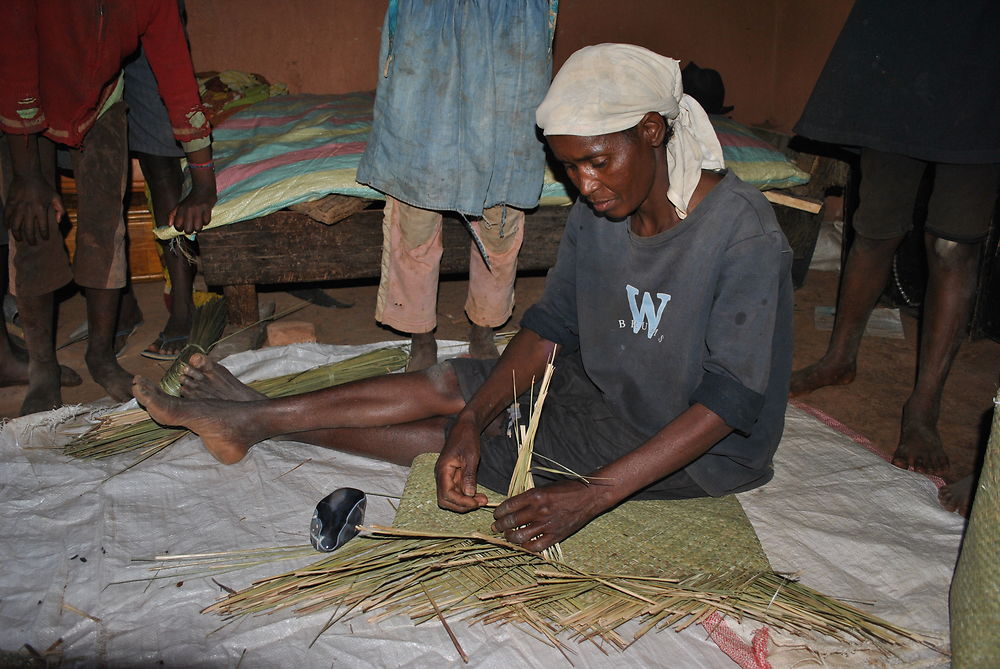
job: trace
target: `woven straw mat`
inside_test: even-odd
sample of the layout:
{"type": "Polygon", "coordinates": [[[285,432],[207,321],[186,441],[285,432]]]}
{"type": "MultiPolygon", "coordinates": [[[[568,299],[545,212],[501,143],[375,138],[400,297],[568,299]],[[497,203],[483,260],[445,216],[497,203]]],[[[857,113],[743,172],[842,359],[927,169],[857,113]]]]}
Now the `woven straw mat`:
{"type": "MultiPolygon", "coordinates": [[[[749,571],[772,571],[752,526],[735,496],[667,501],[629,501],[594,520],[562,544],[565,561],[573,567],[593,573],[612,573],[679,578],[695,574],[719,574],[734,568],[749,571]]],[[[465,534],[475,532],[490,534],[492,512],[484,509],[460,515],[437,507],[434,471],[437,454],[424,454],[413,463],[393,526],[403,529],[465,534]]],[[[492,503],[502,501],[503,496],[481,487],[492,503]]]]}
{"type": "Polygon", "coordinates": [[[1000,635],[995,634],[1000,622],[1000,392],[994,400],[995,406],[990,437],[971,512],[969,522],[950,593],[952,666],[957,669],[1000,666],[1000,635]]]}

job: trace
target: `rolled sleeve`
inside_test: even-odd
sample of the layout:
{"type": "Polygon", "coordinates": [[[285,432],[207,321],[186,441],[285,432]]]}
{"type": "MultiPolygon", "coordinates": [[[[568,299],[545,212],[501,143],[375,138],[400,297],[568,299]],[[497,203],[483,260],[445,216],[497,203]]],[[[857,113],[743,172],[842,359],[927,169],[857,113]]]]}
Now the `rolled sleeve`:
{"type": "Polygon", "coordinates": [[[543,338],[561,345],[565,348],[573,349],[579,346],[579,336],[560,319],[538,305],[534,305],[527,310],[521,320],[521,327],[532,330],[543,338]]]}
{"type": "Polygon", "coordinates": [[[786,252],[784,239],[776,232],[751,237],[735,243],[726,251],[724,275],[719,280],[717,296],[711,312],[706,338],[707,356],[703,363],[704,377],[695,396],[697,400],[717,413],[735,430],[747,435],[763,405],[772,367],[773,342],[776,325],[781,268],[787,264],[782,256],[786,252]]]}
{"type": "Polygon", "coordinates": [[[210,136],[205,137],[199,138],[191,141],[181,142],[181,145],[184,152],[189,154],[212,145],[212,140],[210,136]]]}
{"type": "Polygon", "coordinates": [[[751,390],[731,378],[717,374],[706,373],[702,381],[691,396],[690,404],[701,404],[721,417],[729,427],[745,435],[750,433],[764,404],[764,395],[751,390]]]}

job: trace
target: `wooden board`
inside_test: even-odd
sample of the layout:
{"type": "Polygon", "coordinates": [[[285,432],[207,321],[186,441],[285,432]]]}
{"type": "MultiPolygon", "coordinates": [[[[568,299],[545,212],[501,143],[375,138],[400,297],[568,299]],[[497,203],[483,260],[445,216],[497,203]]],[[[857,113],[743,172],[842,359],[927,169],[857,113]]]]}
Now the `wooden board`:
{"type": "MultiPolygon", "coordinates": [[[[334,225],[325,225],[299,213],[284,211],[203,232],[199,236],[202,269],[207,284],[226,287],[226,294],[230,299],[230,323],[246,324],[256,320],[255,285],[379,277],[382,243],[382,210],[374,209],[358,213],[334,225]]],[[[568,209],[564,207],[544,207],[526,216],[525,234],[518,265],[520,270],[544,270],[553,265],[568,209]]],[[[441,263],[441,274],[468,272],[470,239],[463,223],[446,217],[443,235],[444,252],[441,263]]]]}
{"type": "MultiPolygon", "coordinates": [[[[334,225],[325,225],[300,212],[284,211],[203,232],[198,236],[204,280],[211,286],[222,286],[229,303],[229,321],[233,324],[245,325],[258,320],[256,285],[367,278],[377,278],[380,272],[382,241],[382,209],[369,209],[353,215],[334,225]]],[[[518,271],[546,270],[554,263],[568,210],[564,207],[542,207],[526,216],[525,235],[518,261],[518,271]]],[[[820,216],[801,209],[775,205],[776,216],[794,251],[793,278],[796,288],[803,284],[819,230],[820,216]]],[[[468,273],[470,237],[460,220],[446,218],[443,233],[444,252],[441,263],[441,274],[468,273]]]]}
{"type": "Polygon", "coordinates": [[[763,191],[763,195],[772,203],[814,214],[819,213],[823,206],[823,202],[818,200],[795,196],[780,190],[770,190],[768,191],[763,191]]]}

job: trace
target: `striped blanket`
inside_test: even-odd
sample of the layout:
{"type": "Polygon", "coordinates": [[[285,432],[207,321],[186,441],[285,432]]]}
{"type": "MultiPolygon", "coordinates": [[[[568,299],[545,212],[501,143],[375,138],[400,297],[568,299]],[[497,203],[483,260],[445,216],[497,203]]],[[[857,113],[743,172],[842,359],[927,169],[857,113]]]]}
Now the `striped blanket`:
{"type": "MultiPolygon", "coordinates": [[[[258,217],[290,206],[335,194],[371,199],[384,199],[384,195],[355,181],[356,170],[368,139],[372,121],[374,91],[366,91],[337,95],[302,95],[273,97],[253,104],[228,118],[213,130],[213,147],[219,197],[208,229],[258,217]]],[[[778,152],[753,136],[749,129],[729,119],[713,117],[727,163],[741,178],[762,188],[782,187],[808,181],[808,175],[795,167],[778,152]],[[771,167],[783,167],[792,174],[790,180],[778,182],[758,173],[764,163],[771,167]]],[[[563,205],[572,202],[566,188],[547,168],[540,205],[563,205]]],[[[171,228],[158,228],[155,233],[163,240],[181,234],[171,228]]]]}
{"type": "MultiPolygon", "coordinates": [[[[213,131],[213,150],[217,176],[218,200],[208,229],[265,215],[296,204],[335,194],[371,199],[384,199],[384,195],[355,181],[355,174],[371,129],[374,91],[336,95],[302,95],[273,97],[254,104],[228,118],[213,131]]],[[[541,205],[570,204],[565,187],[547,173],[541,205]]],[[[181,234],[170,228],[159,228],[155,233],[163,240],[181,234]]]]}

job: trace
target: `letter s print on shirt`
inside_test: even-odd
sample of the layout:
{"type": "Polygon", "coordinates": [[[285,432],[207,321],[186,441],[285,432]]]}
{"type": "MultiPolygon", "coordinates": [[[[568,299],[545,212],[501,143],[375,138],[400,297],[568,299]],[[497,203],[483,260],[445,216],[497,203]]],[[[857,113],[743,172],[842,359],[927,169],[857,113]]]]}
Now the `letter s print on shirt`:
{"type": "Polygon", "coordinates": [[[656,297],[660,300],[659,307],[655,306],[650,292],[644,292],[641,306],[637,303],[638,289],[627,283],[626,290],[632,317],[632,327],[633,333],[637,334],[645,328],[648,339],[652,339],[656,334],[665,306],[671,300],[671,295],[664,293],[657,293],[656,297]]]}

